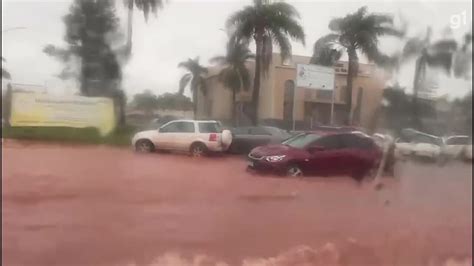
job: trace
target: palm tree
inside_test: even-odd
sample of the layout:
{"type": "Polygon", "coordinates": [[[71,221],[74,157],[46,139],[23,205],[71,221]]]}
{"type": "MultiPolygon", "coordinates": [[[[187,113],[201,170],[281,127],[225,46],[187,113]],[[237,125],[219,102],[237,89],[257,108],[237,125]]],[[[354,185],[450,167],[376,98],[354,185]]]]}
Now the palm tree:
{"type": "Polygon", "coordinates": [[[190,89],[192,93],[192,98],[194,106],[193,110],[195,119],[197,116],[198,90],[200,89],[203,94],[206,95],[206,84],[204,75],[208,73],[207,69],[199,64],[199,56],[194,59],[189,59],[178,64],[178,67],[184,68],[188,71],[181,79],[179,85],[179,94],[183,94],[184,90],[189,83],[190,85],[190,89]]]}
{"type": "Polygon", "coordinates": [[[472,61],[472,34],[473,33],[469,32],[464,35],[462,44],[460,48],[454,55],[453,69],[453,73],[456,78],[461,78],[468,79],[471,77],[472,61]]]}
{"type": "MultiPolygon", "coordinates": [[[[341,52],[343,51],[347,52],[349,59],[348,66],[346,103],[348,116],[346,122],[348,124],[352,123],[353,110],[352,109],[352,94],[353,80],[358,72],[358,52],[362,53],[370,60],[380,65],[387,66],[391,64],[391,58],[381,53],[378,49],[378,43],[379,37],[386,35],[401,36],[402,34],[393,27],[393,19],[390,15],[367,13],[367,7],[361,7],[354,13],[349,14],[344,17],[332,19],[329,24],[329,29],[334,32],[319,39],[315,44],[315,52],[328,50],[332,48],[341,52]]],[[[338,53],[332,51],[334,58],[337,58],[338,53]]],[[[313,57],[316,61],[319,55],[314,53],[313,57]]]]}
{"type": "Polygon", "coordinates": [[[231,41],[238,42],[243,41],[247,42],[253,39],[256,45],[255,71],[252,96],[252,103],[253,109],[252,122],[257,125],[258,115],[258,106],[262,69],[264,75],[268,70],[272,56],[273,42],[279,47],[281,56],[283,60],[291,57],[291,46],[290,39],[297,41],[305,44],[305,35],[302,26],[298,23],[299,15],[297,10],[289,4],[282,2],[272,2],[269,0],[254,0],[254,4],[247,6],[231,15],[226,22],[226,27],[232,32],[231,41]]]}
{"type": "MultiPolygon", "coordinates": [[[[7,70],[2,67],[1,69],[2,73],[2,78],[9,79],[11,79],[11,75],[10,74],[7,70]]],[[[4,62],[6,62],[5,58],[1,57],[1,60],[4,62]]]]}
{"type": "Polygon", "coordinates": [[[426,75],[426,71],[428,67],[435,67],[443,69],[446,73],[450,74],[452,66],[453,55],[457,48],[457,42],[453,39],[442,39],[435,42],[431,42],[432,29],[428,27],[427,32],[424,38],[415,37],[408,40],[403,49],[402,60],[405,61],[412,58],[416,58],[415,73],[413,84],[413,119],[414,127],[419,130],[422,130],[422,124],[419,115],[418,97],[420,92],[424,90],[424,86],[426,75]]]}
{"type": "Polygon", "coordinates": [[[328,46],[326,40],[323,38],[316,40],[313,50],[313,55],[310,61],[310,64],[313,64],[325,66],[334,66],[336,62],[340,59],[342,55],[342,51],[339,50],[332,47],[328,46]]]}
{"type": "Polygon", "coordinates": [[[154,13],[156,15],[157,11],[163,7],[163,0],[124,0],[124,4],[128,7],[127,28],[127,55],[131,55],[132,46],[133,24],[133,15],[134,7],[142,11],[145,19],[147,21],[150,13],[154,13]]]}
{"type": "Polygon", "coordinates": [[[244,43],[229,42],[227,45],[227,52],[225,56],[219,56],[215,57],[210,60],[213,63],[217,63],[224,67],[219,74],[219,79],[226,87],[232,91],[232,120],[235,126],[236,122],[236,95],[241,89],[248,91],[250,85],[251,79],[249,71],[245,64],[250,59],[255,58],[248,48],[248,44],[244,43]]]}

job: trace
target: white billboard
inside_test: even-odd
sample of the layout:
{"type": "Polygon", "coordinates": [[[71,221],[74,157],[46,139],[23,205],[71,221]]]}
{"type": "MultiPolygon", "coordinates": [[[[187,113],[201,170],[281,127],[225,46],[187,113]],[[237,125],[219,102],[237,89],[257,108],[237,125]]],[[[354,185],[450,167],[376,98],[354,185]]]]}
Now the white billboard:
{"type": "Polygon", "coordinates": [[[79,128],[92,127],[96,127],[101,134],[105,135],[111,132],[115,126],[115,120],[114,107],[112,99],[106,98],[94,97],[72,96],[60,97],[52,95],[35,93],[23,93],[15,92],[12,96],[12,106],[10,122],[12,126],[63,127],[74,127],[79,128]]]}
{"type": "Polygon", "coordinates": [[[326,90],[333,90],[334,88],[335,70],[331,67],[326,67],[317,65],[307,64],[297,64],[297,71],[296,86],[306,88],[326,90]]]}

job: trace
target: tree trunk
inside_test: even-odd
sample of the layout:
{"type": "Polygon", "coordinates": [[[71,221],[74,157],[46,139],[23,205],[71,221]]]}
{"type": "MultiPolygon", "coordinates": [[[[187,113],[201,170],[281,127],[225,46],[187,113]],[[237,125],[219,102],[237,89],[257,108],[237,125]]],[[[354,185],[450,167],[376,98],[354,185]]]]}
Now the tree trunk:
{"type": "Polygon", "coordinates": [[[10,82],[7,86],[7,89],[3,99],[2,97],[2,105],[3,117],[5,121],[5,126],[8,127],[10,126],[11,115],[12,105],[12,100],[13,90],[11,85],[10,82]]]}
{"type": "Polygon", "coordinates": [[[234,89],[232,89],[232,113],[231,111],[232,118],[232,122],[234,126],[237,126],[236,108],[236,90],[234,89]]]}
{"type": "Polygon", "coordinates": [[[348,64],[347,86],[346,91],[346,109],[347,117],[345,123],[347,125],[352,125],[353,115],[352,101],[353,81],[354,77],[357,76],[358,68],[358,59],[357,54],[355,48],[352,48],[348,50],[349,61],[348,64]]]}
{"type": "Polygon", "coordinates": [[[133,26],[133,6],[134,8],[133,0],[129,0],[128,4],[128,8],[127,27],[127,52],[129,57],[131,54],[132,48],[132,44],[133,26]]]}
{"type": "Polygon", "coordinates": [[[415,73],[414,81],[413,86],[413,97],[412,101],[413,107],[412,105],[413,114],[412,112],[413,118],[412,116],[413,122],[413,127],[418,130],[421,130],[421,121],[419,116],[418,95],[420,89],[422,64],[422,59],[421,57],[416,60],[415,73]]]}
{"type": "Polygon", "coordinates": [[[198,102],[197,97],[198,99],[198,93],[197,89],[199,88],[195,87],[193,89],[193,111],[194,119],[196,120],[198,116],[197,115],[197,108],[198,102]]]}
{"type": "Polygon", "coordinates": [[[258,112],[259,100],[259,96],[261,77],[261,66],[263,43],[263,38],[261,34],[257,34],[255,37],[256,47],[255,68],[255,72],[253,88],[252,97],[252,108],[253,108],[252,112],[252,117],[251,117],[253,126],[258,124],[258,112]]]}

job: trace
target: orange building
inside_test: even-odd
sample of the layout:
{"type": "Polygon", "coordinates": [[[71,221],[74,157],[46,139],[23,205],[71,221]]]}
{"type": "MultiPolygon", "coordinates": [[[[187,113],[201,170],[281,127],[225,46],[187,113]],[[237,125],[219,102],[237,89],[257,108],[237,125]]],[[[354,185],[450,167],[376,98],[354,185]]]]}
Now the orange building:
{"type": "MultiPolygon", "coordinates": [[[[266,75],[262,76],[259,101],[258,117],[261,124],[272,125],[290,129],[293,123],[293,116],[296,121],[297,128],[309,128],[317,124],[330,124],[331,105],[333,92],[328,90],[319,90],[296,87],[296,64],[308,64],[311,57],[299,56],[293,56],[291,60],[283,63],[279,54],[273,54],[272,62],[266,75]],[[293,96],[295,105],[293,109],[293,96]]],[[[387,79],[385,72],[377,68],[372,64],[360,64],[358,74],[353,83],[353,94],[352,107],[354,111],[354,123],[364,127],[369,127],[376,111],[381,101],[384,86],[387,79]]],[[[197,116],[201,118],[210,118],[226,122],[231,120],[232,108],[232,95],[231,90],[225,87],[219,80],[218,75],[220,71],[220,67],[210,67],[207,79],[208,94],[199,93],[198,100],[197,116]]],[[[338,62],[335,67],[334,124],[339,125],[343,123],[345,117],[347,62],[338,62]]],[[[236,105],[238,120],[238,124],[248,124],[249,120],[245,113],[245,108],[250,104],[252,92],[250,87],[249,91],[238,92],[236,105]]],[[[254,62],[249,62],[248,67],[252,76],[254,72],[254,62]]]]}

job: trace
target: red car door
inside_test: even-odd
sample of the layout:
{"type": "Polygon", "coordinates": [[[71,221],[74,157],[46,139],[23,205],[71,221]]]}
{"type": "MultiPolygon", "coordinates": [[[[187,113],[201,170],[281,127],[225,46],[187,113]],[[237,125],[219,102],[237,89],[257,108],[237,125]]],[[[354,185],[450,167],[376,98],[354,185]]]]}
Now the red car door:
{"type": "Polygon", "coordinates": [[[328,135],[330,136],[325,136],[317,140],[308,146],[311,147],[319,147],[322,149],[310,149],[310,157],[306,163],[305,166],[306,173],[310,173],[314,175],[319,175],[328,176],[341,174],[342,170],[342,166],[344,153],[341,149],[342,143],[338,135],[328,135]]]}
{"type": "Polygon", "coordinates": [[[371,168],[375,162],[375,155],[373,154],[375,151],[375,144],[371,139],[355,135],[356,134],[346,134],[341,136],[343,149],[341,149],[344,154],[341,158],[344,166],[344,174],[355,175],[367,172],[371,168]]]}

